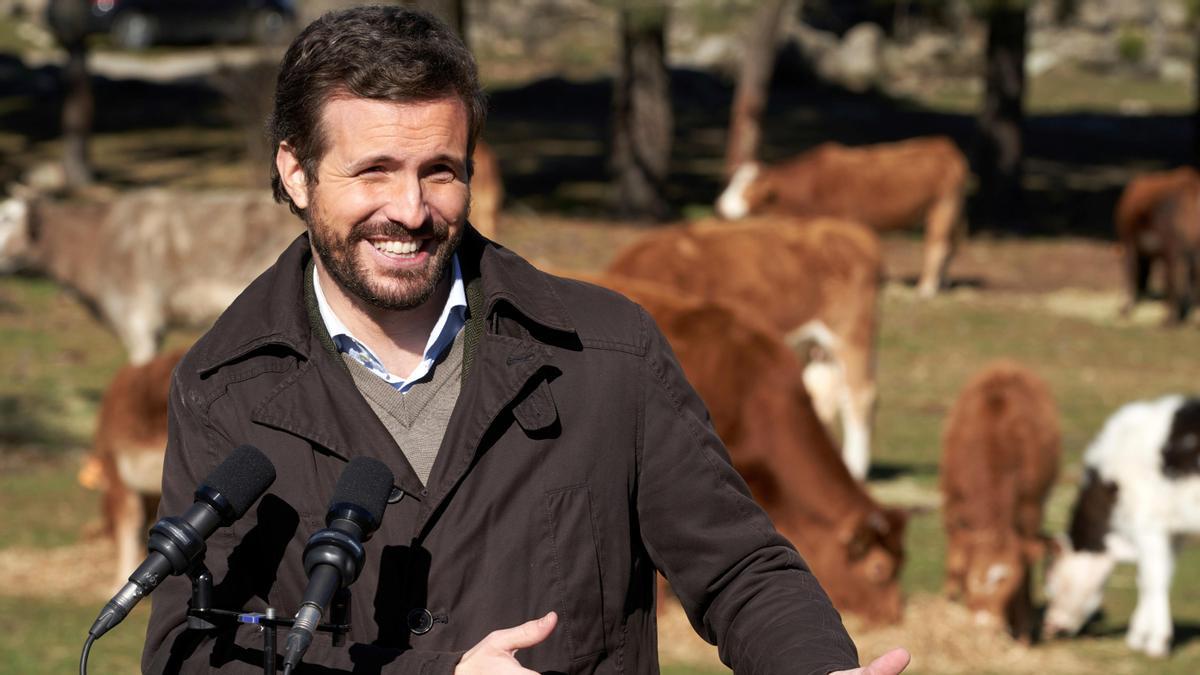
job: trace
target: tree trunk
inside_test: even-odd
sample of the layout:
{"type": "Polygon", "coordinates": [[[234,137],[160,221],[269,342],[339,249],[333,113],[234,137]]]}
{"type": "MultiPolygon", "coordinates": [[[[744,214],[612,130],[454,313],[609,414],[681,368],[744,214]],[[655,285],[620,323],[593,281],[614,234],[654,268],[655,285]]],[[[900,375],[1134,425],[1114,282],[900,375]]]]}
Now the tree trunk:
{"type": "Polygon", "coordinates": [[[1193,86],[1193,125],[1192,164],[1200,169],[1200,21],[1192,29],[1194,34],[1193,45],[1193,86]]]}
{"type": "Polygon", "coordinates": [[[1023,148],[1023,95],[1025,87],[1026,13],[1023,3],[997,1],[987,11],[988,31],[986,57],[986,95],[979,121],[979,149],[977,158],[980,187],[981,217],[999,226],[1010,227],[1018,224],[1024,214],[1021,184],[1023,148]]]}
{"type": "Polygon", "coordinates": [[[63,149],[63,168],[68,188],[74,189],[90,184],[93,176],[88,149],[90,134],[94,115],[94,103],[89,72],[87,66],[87,54],[85,25],[90,7],[88,0],[51,0],[48,16],[50,26],[60,44],[66,49],[68,57],[62,71],[64,95],[61,120],[63,149]]]}
{"type": "Polygon", "coordinates": [[[752,18],[745,36],[743,55],[732,106],[725,161],[725,177],[729,178],[740,164],[756,160],[761,142],[761,125],[768,98],[768,88],[772,76],[781,21],[785,9],[793,6],[793,0],[770,0],[760,6],[752,18]]]}
{"type": "Polygon", "coordinates": [[[669,89],[669,75],[665,60],[666,7],[661,1],[627,2],[620,14],[621,46],[619,67],[613,94],[613,142],[611,165],[615,180],[615,211],[624,218],[662,220],[670,215],[665,190],[672,142],[673,120],[669,89]]]}

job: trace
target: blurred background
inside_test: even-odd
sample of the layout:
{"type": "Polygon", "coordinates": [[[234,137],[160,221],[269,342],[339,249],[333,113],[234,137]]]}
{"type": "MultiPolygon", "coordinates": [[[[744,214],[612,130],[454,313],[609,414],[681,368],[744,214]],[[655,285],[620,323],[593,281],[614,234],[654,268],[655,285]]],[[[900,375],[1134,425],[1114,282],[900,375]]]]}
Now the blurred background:
{"type": "MultiPolygon", "coordinates": [[[[907,600],[900,623],[877,628],[846,615],[864,660],[902,643],[914,653],[912,673],[1195,673],[1200,667],[1200,547],[1181,546],[1171,593],[1175,648],[1166,660],[1133,654],[1123,640],[1137,596],[1134,567],[1120,566],[1109,581],[1101,614],[1076,638],[1029,645],[974,625],[965,608],[944,598],[945,548],[938,484],[942,421],[970,375],[994,357],[1015,357],[1049,382],[1061,415],[1063,463],[1046,508],[1045,531],[1064,532],[1082,472],[1080,455],[1108,416],[1129,400],[1196,391],[1197,319],[1172,323],[1158,272],[1151,276],[1149,299],[1123,314],[1125,279],[1114,222],[1117,200],[1132,178],[1200,162],[1200,111],[1196,94],[1200,1],[1172,0],[459,0],[418,3],[456,25],[477,57],[491,105],[484,136],[503,181],[494,239],[539,264],[582,273],[601,271],[619,250],[658,228],[710,217],[733,168],[749,158],[774,163],[832,141],[856,147],[930,135],[948,136],[969,161],[965,206],[967,228],[938,297],[920,298],[914,286],[923,262],[920,228],[882,234],[885,281],[879,300],[878,407],[867,490],[877,501],[910,511],[900,582],[907,600]]],[[[295,31],[326,10],[358,3],[329,0],[0,0],[0,183],[5,194],[41,204],[61,222],[98,225],[125,194],[148,187],[191,193],[268,188],[269,150],[263,132],[279,56],[295,31]]],[[[0,673],[65,673],[74,667],[88,626],[109,594],[115,550],[105,531],[100,491],[86,488],[86,464],[105,387],[129,357],[120,340],[89,311],[95,303],[47,265],[12,265],[0,279],[0,554],[0,673]]],[[[670,674],[727,672],[673,606],[660,617],[662,665],[670,674]]],[[[92,673],[135,673],[147,612],[146,605],[93,649],[92,673]]],[[[167,333],[166,347],[185,347],[204,329],[205,319],[167,333]]],[[[80,237],[76,267],[101,254],[80,237]]]]}

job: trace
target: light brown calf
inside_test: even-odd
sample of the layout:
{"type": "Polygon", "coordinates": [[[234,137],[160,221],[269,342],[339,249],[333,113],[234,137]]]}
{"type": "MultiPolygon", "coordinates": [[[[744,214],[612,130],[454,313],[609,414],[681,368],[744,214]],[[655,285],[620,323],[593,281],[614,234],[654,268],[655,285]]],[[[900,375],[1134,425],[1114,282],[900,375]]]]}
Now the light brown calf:
{"type": "MultiPolygon", "coordinates": [[[[1128,314],[1139,300],[1146,295],[1153,262],[1157,260],[1172,261],[1178,254],[1178,248],[1170,245],[1171,227],[1163,228],[1170,223],[1162,211],[1173,194],[1186,187],[1200,185],[1200,173],[1191,167],[1182,167],[1169,171],[1148,173],[1135,177],[1125,186],[1114,212],[1114,220],[1127,286],[1127,299],[1121,310],[1122,315],[1128,314]],[[1155,213],[1161,213],[1156,224],[1155,213]]],[[[1167,273],[1168,285],[1173,283],[1175,274],[1167,273]]]]}
{"type": "Polygon", "coordinates": [[[113,538],[117,552],[115,584],[119,587],[145,555],[144,545],[148,519],[154,515],[161,492],[161,477],[168,430],[167,405],[171,374],[185,352],[179,350],[159,355],[143,366],[128,365],[119,370],[108,386],[102,401],[91,453],[79,472],[79,482],[86,487],[103,491],[102,510],[106,532],[113,538]]]}
{"type": "Polygon", "coordinates": [[[925,229],[925,257],[918,287],[922,296],[933,296],[943,284],[950,257],[964,230],[963,205],[969,170],[965,157],[952,140],[942,135],[860,147],[848,147],[831,141],[784,162],[767,166],[752,162],[738,167],[716,204],[717,213],[726,218],[735,219],[758,214],[783,214],[803,216],[832,216],[859,221],[879,231],[923,225],[925,229]]]}
{"type": "Polygon", "coordinates": [[[865,480],[869,466],[871,431],[876,396],[875,357],[877,298],[882,273],[877,235],[860,224],[832,218],[802,219],[782,216],[752,218],[736,223],[706,221],[687,226],[660,229],[634,242],[618,254],[607,270],[610,275],[655,281],[691,294],[743,307],[788,336],[789,343],[813,343],[826,358],[818,358],[806,368],[805,376],[823,419],[830,425],[834,409],[841,413],[843,457],[853,476],[865,480]]]}
{"type": "Polygon", "coordinates": [[[944,524],[948,539],[946,592],[953,598],[962,598],[980,624],[1005,626],[1014,637],[1028,642],[1034,631],[1034,616],[1030,591],[1032,564],[1044,554],[1044,538],[1041,533],[1044,502],[1057,474],[1061,451],[1057,410],[1048,386],[1032,372],[1016,363],[1001,361],[988,366],[968,383],[950,411],[943,433],[943,455],[940,469],[944,524]]]}
{"type": "Polygon", "coordinates": [[[608,275],[593,280],[626,295],[646,308],[666,335],[688,378],[706,404],[717,432],[729,450],[733,463],[780,532],[796,546],[840,611],[853,613],[874,624],[899,621],[902,605],[898,577],[904,559],[903,540],[906,514],[879,506],[849,473],[826,430],[817,417],[802,381],[802,364],[776,331],[747,310],[680,294],[677,290],[657,284],[608,275]]]}

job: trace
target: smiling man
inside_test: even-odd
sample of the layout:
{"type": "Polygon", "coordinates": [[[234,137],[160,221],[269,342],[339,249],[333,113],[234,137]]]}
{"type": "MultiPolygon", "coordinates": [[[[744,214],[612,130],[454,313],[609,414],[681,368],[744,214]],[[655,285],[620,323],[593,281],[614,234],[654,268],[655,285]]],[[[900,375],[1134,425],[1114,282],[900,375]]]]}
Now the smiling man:
{"type": "MultiPolygon", "coordinates": [[[[798,554],[754,503],[660,332],[642,309],[608,290],[543,274],[509,251],[481,237],[467,222],[471,155],[486,112],[473,60],[455,34],[427,15],[393,7],[366,7],[327,14],[308,27],[290,47],[282,63],[272,121],[275,195],[303,219],[308,231],[250,286],[187,355],[174,374],[161,513],[177,514],[190,505],[196,484],[237,444],[254,443],[272,459],[279,477],[252,513],[210,538],[205,561],[215,580],[213,608],[292,614],[307,584],[302,557],[306,540],[322,523],[335,483],[349,459],[367,455],[388,464],[396,480],[380,529],[365,545],[366,561],[345,617],[353,625],[345,645],[319,633],[298,672],[395,673],[656,672],[655,570],[667,575],[694,625],[738,673],[825,673],[858,666],[855,649],[828,599],[798,554]]],[[[174,576],[156,592],[143,660],[144,672],[261,673],[263,637],[253,626],[190,627],[186,617],[189,582],[174,576]]],[[[863,671],[888,675],[902,671],[908,654],[897,649],[863,671]]]]}

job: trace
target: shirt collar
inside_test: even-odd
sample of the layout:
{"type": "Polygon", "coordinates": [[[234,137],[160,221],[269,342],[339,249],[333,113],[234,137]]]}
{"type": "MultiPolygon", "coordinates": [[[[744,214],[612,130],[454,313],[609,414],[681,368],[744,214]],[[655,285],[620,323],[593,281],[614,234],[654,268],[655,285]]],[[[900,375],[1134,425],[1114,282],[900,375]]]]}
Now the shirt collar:
{"type": "Polygon", "coordinates": [[[453,341],[466,322],[467,301],[461,267],[456,253],[451,258],[451,285],[447,300],[425,346],[422,361],[405,377],[401,378],[386,370],[381,361],[368,347],[354,336],[332,309],[321,287],[320,278],[315,266],[313,270],[313,286],[319,312],[329,334],[340,352],[346,353],[373,373],[403,392],[427,375],[438,358],[453,341]]]}

